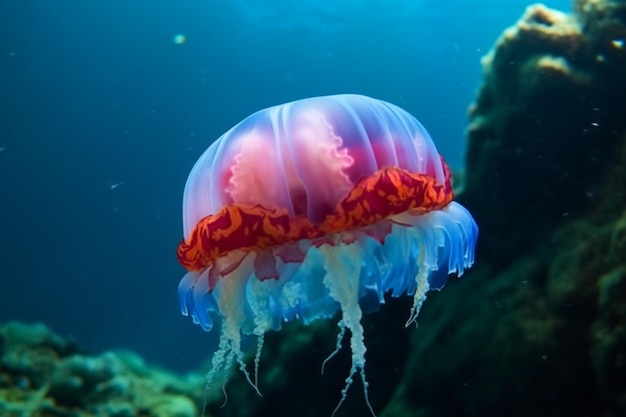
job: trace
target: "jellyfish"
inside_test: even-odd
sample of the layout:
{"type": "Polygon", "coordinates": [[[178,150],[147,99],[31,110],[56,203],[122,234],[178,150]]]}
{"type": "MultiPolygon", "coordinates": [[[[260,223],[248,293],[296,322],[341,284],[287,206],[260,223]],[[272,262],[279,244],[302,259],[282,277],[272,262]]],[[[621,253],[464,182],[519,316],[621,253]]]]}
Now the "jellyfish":
{"type": "Polygon", "coordinates": [[[265,333],[280,330],[282,323],[297,320],[305,324],[339,315],[336,354],[348,329],[352,365],[335,412],[342,403],[355,376],[360,375],[368,407],[374,416],[367,395],[368,385],[365,374],[365,342],[362,315],[376,311],[387,297],[413,296],[406,326],[415,321],[428,291],[442,289],[450,273],[460,276],[473,264],[478,229],[470,213],[453,199],[450,171],[424,127],[408,112],[390,103],[360,95],[344,94],[303,99],[261,110],[244,119],[211,144],[194,165],[186,183],[183,199],[183,238],[176,251],[179,262],[187,270],[178,287],[181,312],[209,332],[217,319],[221,324],[219,343],[207,376],[207,385],[237,364],[257,393],[258,366],[265,333]],[[246,368],[241,341],[245,335],[257,336],[254,376],[246,368]]]}

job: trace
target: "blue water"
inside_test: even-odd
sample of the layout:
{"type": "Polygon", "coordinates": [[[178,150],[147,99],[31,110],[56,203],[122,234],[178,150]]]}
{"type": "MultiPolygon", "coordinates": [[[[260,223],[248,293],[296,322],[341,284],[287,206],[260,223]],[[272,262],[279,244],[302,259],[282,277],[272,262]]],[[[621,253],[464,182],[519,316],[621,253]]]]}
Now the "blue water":
{"type": "MultiPolygon", "coordinates": [[[[91,351],[120,347],[135,349],[151,360],[176,369],[189,369],[213,350],[214,338],[179,314],[176,289],[183,272],[175,260],[175,250],[182,233],[181,209],[182,189],[192,164],[211,141],[254,110],[299,98],[334,93],[360,93],[390,101],[408,110],[424,124],[453,169],[463,168],[467,111],[481,81],[480,60],[505,28],[516,21],[529,3],[517,0],[450,1],[428,0],[319,1],[268,0],[204,1],[2,0],[0,10],[0,320],[43,321],[62,334],[74,336],[91,351]],[[184,34],[185,42],[176,44],[174,36],[184,34]]],[[[569,0],[552,0],[546,5],[568,11],[571,7],[569,0]]]]}

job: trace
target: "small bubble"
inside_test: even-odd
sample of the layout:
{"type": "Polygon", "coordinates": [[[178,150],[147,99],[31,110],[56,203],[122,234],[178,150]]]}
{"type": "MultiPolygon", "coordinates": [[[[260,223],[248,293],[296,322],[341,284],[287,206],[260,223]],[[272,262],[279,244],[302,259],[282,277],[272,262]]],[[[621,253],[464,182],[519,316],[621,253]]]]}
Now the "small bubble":
{"type": "Polygon", "coordinates": [[[180,33],[178,34],[176,34],[173,38],[174,43],[177,44],[184,44],[186,41],[186,37],[184,34],[180,33]]]}

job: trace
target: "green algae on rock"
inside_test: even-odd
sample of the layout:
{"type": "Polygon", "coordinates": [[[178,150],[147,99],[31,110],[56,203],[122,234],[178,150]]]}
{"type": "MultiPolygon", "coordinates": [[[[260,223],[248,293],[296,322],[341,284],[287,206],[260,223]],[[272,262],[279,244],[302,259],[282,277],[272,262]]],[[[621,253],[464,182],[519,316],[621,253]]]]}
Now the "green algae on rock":
{"type": "Polygon", "coordinates": [[[119,417],[145,416],[164,417],[195,417],[203,400],[203,375],[178,376],[146,365],[141,358],[130,352],[107,352],[97,356],[90,356],[80,351],[75,343],[64,339],[53,333],[43,324],[25,324],[17,322],[11,322],[0,326],[0,415],[10,417],[17,416],[119,417]]]}

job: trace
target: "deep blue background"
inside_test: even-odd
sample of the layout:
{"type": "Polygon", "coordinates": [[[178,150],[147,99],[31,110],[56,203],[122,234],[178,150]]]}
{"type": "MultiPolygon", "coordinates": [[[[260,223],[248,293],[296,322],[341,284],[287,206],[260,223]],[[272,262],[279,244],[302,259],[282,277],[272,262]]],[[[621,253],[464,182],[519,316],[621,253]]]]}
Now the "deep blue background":
{"type": "MultiPolygon", "coordinates": [[[[503,29],[519,19],[527,3],[519,0],[450,1],[428,0],[324,1],[94,0],[2,0],[0,10],[0,320],[44,321],[61,334],[77,336],[81,344],[93,350],[123,347],[137,350],[150,360],[177,369],[188,369],[213,350],[214,339],[179,314],[176,289],[183,272],[175,260],[175,249],[181,236],[181,198],[186,177],[197,157],[221,133],[256,109],[303,97],[346,92],[366,94],[401,105],[422,121],[453,168],[462,168],[467,110],[481,79],[480,58],[489,50],[503,29]],[[177,33],[185,33],[188,42],[178,45],[172,41],[177,33]]],[[[548,5],[569,10],[569,0],[552,0],[548,5]]]]}

